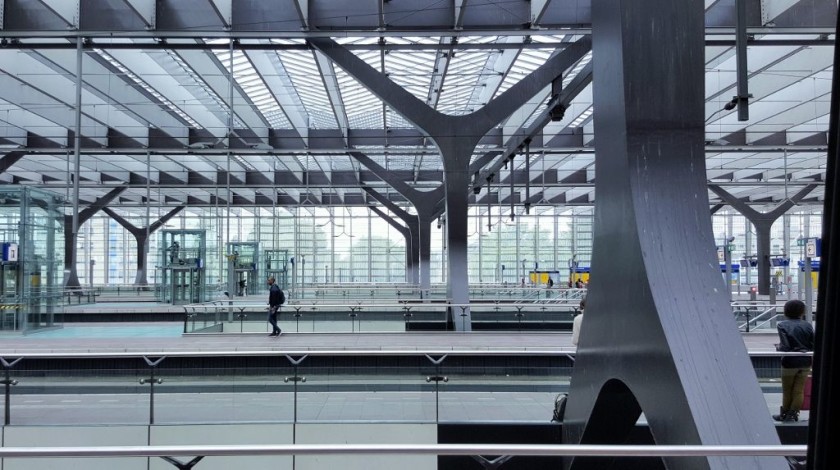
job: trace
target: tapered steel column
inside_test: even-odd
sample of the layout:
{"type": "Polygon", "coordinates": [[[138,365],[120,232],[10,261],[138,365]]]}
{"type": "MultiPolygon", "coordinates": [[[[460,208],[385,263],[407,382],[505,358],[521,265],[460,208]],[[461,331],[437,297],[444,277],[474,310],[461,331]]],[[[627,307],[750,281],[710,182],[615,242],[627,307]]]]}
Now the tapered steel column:
{"type": "Polygon", "coordinates": [[[709,189],[718,195],[724,201],[748,219],[754,226],[756,230],[757,265],[758,271],[757,282],[759,295],[770,295],[770,276],[771,264],[770,260],[771,238],[771,229],[774,222],[818,186],[814,184],[810,184],[788,199],[781,203],[769,212],[763,213],[757,211],[722,188],[716,185],[709,185],[709,189]]]}
{"type": "Polygon", "coordinates": [[[77,248],[78,232],[81,222],[79,216],[80,170],[80,151],[82,133],[81,128],[82,85],[83,55],[83,39],[80,35],[77,39],[76,64],[75,115],[74,138],[73,200],[73,208],[70,217],[70,231],[65,231],[65,257],[64,288],[79,288],[80,284],[77,273],[77,248]],[[67,239],[73,242],[68,246],[67,239]]]}
{"type": "Polygon", "coordinates": [[[169,220],[185,208],[184,204],[173,209],[158,220],[142,228],[135,226],[119,215],[107,207],[102,210],[122,226],[135,237],[137,245],[137,269],[134,284],[136,286],[148,286],[147,273],[149,245],[150,235],[163,226],[169,220]]]}
{"type": "Polygon", "coordinates": [[[449,309],[448,322],[459,330],[471,331],[471,319],[469,306],[467,255],[467,213],[470,184],[470,161],[480,139],[491,129],[496,126],[545,87],[549,85],[578,61],[590,49],[590,41],[585,36],[550,58],[539,68],[495,98],[482,108],[467,115],[457,116],[445,115],[431,108],[348,50],[329,38],[311,38],[309,42],[408,120],[434,141],[440,152],[443,161],[446,199],[448,266],[448,297],[451,302],[465,305],[463,309],[449,309]]]}
{"type": "MultiPolygon", "coordinates": [[[[81,211],[76,210],[72,216],[65,214],[64,223],[65,231],[64,236],[65,259],[64,268],[65,273],[64,288],[79,288],[80,284],[78,278],[75,264],[77,243],[78,238],[77,234],[73,229],[74,225],[78,228],[99,211],[105,207],[118,196],[127,189],[127,185],[113,189],[105,195],[99,198],[87,208],[81,211]]],[[[78,207],[78,200],[73,204],[78,207]]]]}
{"type": "MultiPolygon", "coordinates": [[[[595,134],[607,137],[596,139],[596,198],[592,276],[564,422],[564,443],[624,443],[643,411],[656,444],[779,444],[779,440],[753,369],[731,312],[716,257],[706,186],[704,139],[704,1],[649,0],[644,2],[596,0],[592,2],[595,134]]],[[[668,469],[787,469],[784,458],[685,457],[663,459],[668,469]]],[[[622,468],[621,459],[579,458],[565,460],[566,468],[622,468]]]]}
{"type": "Polygon", "coordinates": [[[370,206],[370,209],[400,233],[405,238],[406,254],[405,259],[406,265],[405,282],[417,284],[419,278],[416,260],[419,256],[418,246],[415,242],[413,234],[409,228],[401,225],[376,206],[370,206]],[[415,259],[415,252],[417,256],[415,259]]]}
{"type": "Polygon", "coordinates": [[[408,227],[411,232],[412,241],[416,242],[417,256],[414,265],[418,275],[416,282],[422,291],[427,294],[430,288],[430,253],[431,249],[430,234],[430,228],[432,221],[444,211],[444,190],[442,185],[430,191],[420,191],[413,188],[383,168],[365,154],[355,151],[348,153],[407,199],[415,208],[417,215],[411,215],[379,193],[371,188],[364,186],[364,190],[401,219],[408,227]]]}

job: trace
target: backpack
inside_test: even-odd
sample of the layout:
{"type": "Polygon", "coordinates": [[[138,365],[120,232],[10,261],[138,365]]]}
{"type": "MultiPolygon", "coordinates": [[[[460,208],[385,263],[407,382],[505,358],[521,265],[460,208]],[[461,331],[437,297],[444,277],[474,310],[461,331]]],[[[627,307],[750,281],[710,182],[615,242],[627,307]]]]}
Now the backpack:
{"type": "Polygon", "coordinates": [[[563,393],[559,393],[555,398],[552,419],[551,421],[554,422],[562,423],[563,421],[566,406],[567,394],[563,393]]]}
{"type": "Polygon", "coordinates": [[[286,298],[284,293],[282,289],[280,289],[280,303],[281,305],[286,303],[286,298]]]}

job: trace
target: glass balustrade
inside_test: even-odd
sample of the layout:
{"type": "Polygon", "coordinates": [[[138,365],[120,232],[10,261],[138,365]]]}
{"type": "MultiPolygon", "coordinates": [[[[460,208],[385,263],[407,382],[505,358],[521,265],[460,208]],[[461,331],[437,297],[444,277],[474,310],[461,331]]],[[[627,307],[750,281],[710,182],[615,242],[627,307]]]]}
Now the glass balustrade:
{"type": "MultiPolygon", "coordinates": [[[[4,397],[6,425],[111,425],[249,423],[337,423],[550,422],[554,399],[559,392],[567,392],[574,361],[563,355],[537,362],[527,356],[499,360],[497,356],[476,354],[469,356],[368,356],[315,354],[291,357],[280,353],[246,358],[234,367],[215,367],[226,360],[207,357],[144,358],[139,356],[104,361],[109,367],[98,367],[99,361],[84,357],[46,360],[25,358],[7,369],[10,382],[4,397]],[[54,365],[48,368],[36,367],[46,362],[54,365]]],[[[780,393],[778,356],[771,353],[752,358],[761,385],[770,404],[780,393]]]]}

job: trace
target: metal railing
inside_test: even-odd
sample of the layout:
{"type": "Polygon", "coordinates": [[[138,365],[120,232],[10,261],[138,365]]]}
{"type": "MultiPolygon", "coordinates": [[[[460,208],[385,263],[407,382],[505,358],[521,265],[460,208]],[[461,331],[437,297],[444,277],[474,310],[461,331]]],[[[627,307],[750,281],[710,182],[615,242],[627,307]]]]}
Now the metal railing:
{"type": "MultiPolygon", "coordinates": [[[[403,301],[395,303],[356,300],[339,303],[334,300],[330,302],[306,301],[289,301],[281,309],[281,319],[294,318],[294,331],[300,332],[301,321],[311,322],[311,332],[366,331],[400,331],[408,330],[412,323],[422,322],[446,323],[449,312],[465,327],[467,315],[472,315],[472,322],[509,323],[512,330],[521,329],[530,322],[543,323],[548,322],[567,323],[570,330],[573,313],[577,310],[577,301],[548,304],[485,302],[466,303],[403,301]],[[346,326],[337,328],[336,323],[346,322],[346,326]],[[369,327],[363,330],[363,320],[369,327]]],[[[250,300],[221,300],[183,306],[185,314],[184,333],[206,332],[211,333],[231,332],[231,327],[226,325],[233,324],[233,333],[243,333],[248,322],[266,323],[267,305],[264,300],[257,302],[250,300]]]]}
{"type": "MultiPolygon", "coordinates": [[[[11,406],[13,396],[27,397],[34,393],[42,396],[73,396],[75,403],[85,396],[95,397],[106,389],[119,396],[133,397],[134,409],[124,411],[128,423],[155,424],[156,395],[163,393],[169,396],[191,396],[200,403],[208,393],[243,393],[245,397],[266,393],[290,397],[286,413],[294,412],[294,416],[278,417],[280,421],[298,422],[298,393],[311,397],[333,391],[344,394],[351,389],[362,392],[394,391],[419,393],[415,411],[421,422],[440,422],[440,391],[491,392],[495,394],[516,393],[519,399],[526,388],[539,401],[548,400],[563,388],[571,372],[571,366],[501,366],[496,370],[482,365],[474,370],[451,358],[498,357],[575,357],[575,348],[470,350],[434,349],[382,349],[360,350],[336,349],[198,351],[186,350],[136,352],[0,352],[0,363],[4,368],[5,400],[4,423],[9,426],[16,409],[11,406]],[[428,360],[390,368],[353,366],[346,371],[335,365],[323,370],[323,362],[307,358],[357,358],[361,357],[392,358],[397,356],[424,358],[428,360]],[[128,360],[121,363],[131,365],[126,369],[75,369],[66,365],[56,370],[25,369],[22,365],[45,359],[78,360],[87,365],[94,359],[128,360]],[[183,361],[175,361],[172,368],[165,367],[176,358],[267,358],[256,365],[244,368],[224,369],[207,368],[181,369],[183,361]],[[430,406],[434,406],[434,414],[430,415],[430,406]],[[12,393],[12,388],[25,390],[12,393]],[[136,400],[146,395],[149,400],[136,400]]],[[[795,353],[761,350],[749,352],[752,357],[809,356],[813,353],[795,353]]],[[[175,410],[181,410],[181,401],[164,401],[164,421],[175,410]]],[[[26,417],[27,404],[16,402],[24,407],[24,424],[41,424],[39,415],[26,417]]],[[[458,407],[453,408],[449,402],[449,419],[459,414],[458,407]]],[[[402,414],[388,419],[398,421],[407,419],[402,414]]],[[[113,418],[99,416],[93,424],[113,418]]],[[[542,407],[540,413],[529,420],[542,419],[542,407]]],[[[323,419],[315,417],[303,417],[303,421],[323,419]]],[[[197,417],[179,417],[189,422],[197,417]]],[[[63,418],[50,415],[47,420],[63,418]]],[[[550,416],[547,411],[544,417],[546,422],[550,416]]],[[[62,409],[69,406],[60,401],[62,409]]]]}
{"type": "MultiPolygon", "coordinates": [[[[757,321],[768,318],[775,319],[774,313],[784,306],[763,302],[750,302],[734,301],[731,305],[736,321],[743,316],[745,320],[738,323],[739,330],[745,332],[749,332],[758,330],[757,321]]],[[[767,323],[762,323],[763,327],[767,323]]]]}
{"type": "Polygon", "coordinates": [[[423,455],[446,456],[496,455],[511,456],[579,456],[624,457],[804,457],[807,452],[807,445],[571,445],[463,444],[277,444],[273,445],[180,445],[158,446],[98,446],[76,447],[10,447],[0,448],[0,458],[89,457],[249,456],[314,455],[423,455]]]}

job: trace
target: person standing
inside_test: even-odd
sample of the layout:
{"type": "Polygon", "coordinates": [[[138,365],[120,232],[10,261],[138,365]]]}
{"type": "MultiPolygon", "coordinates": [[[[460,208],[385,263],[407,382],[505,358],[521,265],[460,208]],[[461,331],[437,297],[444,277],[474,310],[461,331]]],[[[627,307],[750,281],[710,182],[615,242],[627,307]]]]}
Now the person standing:
{"type": "MultiPolygon", "coordinates": [[[[804,392],[805,384],[811,368],[812,358],[806,355],[800,356],[784,356],[781,360],[781,372],[783,396],[780,414],[772,416],[774,420],[784,422],[798,421],[799,414],[804,398],[804,392]]],[[[787,320],[779,322],[777,326],[780,342],[777,346],[777,350],[783,352],[813,352],[815,339],[813,326],[802,318],[806,310],[805,304],[799,300],[790,300],[784,304],[784,314],[787,320]]]]}
{"type": "Polygon", "coordinates": [[[180,247],[179,242],[173,241],[171,245],[167,249],[170,253],[170,264],[176,264],[179,260],[179,253],[180,247]]]}
{"type": "Polygon", "coordinates": [[[579,340],[580,332],[582,324],[584,310],[585,308],[586,300],[585,298],[581,300],[579,307],[580,313],[574,317],[573,321],[572,336],[571,342],[573,346],[577,347],[579,340]]]}
{"type": "Polygon", "coordinates": [[[272,337],[276,337],[280,335],[281,331],[277,324],[277,316],[279,312],[281,304],[283,303],[283,294],[281,289],[276,283],[276,279],[272,276],[268,278],[267,282],[269,286],[269,300],[268,321],[272,327],[272,333],[268,336],[272,337]]]}

